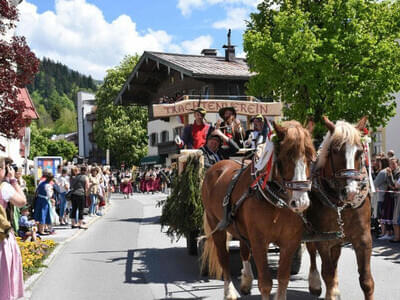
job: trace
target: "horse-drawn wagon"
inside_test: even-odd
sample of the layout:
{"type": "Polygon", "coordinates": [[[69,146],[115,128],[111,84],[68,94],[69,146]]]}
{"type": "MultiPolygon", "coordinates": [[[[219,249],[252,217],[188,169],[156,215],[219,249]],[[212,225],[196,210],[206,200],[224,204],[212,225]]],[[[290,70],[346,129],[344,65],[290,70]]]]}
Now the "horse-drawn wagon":
{"type": "MultiPolygon", "coordinates": [[[[310,133],[311,127],[307,130],[296,121],[285,122],[281,125],[274,123],[276,140],[270,139],[269,144],[274,150],[272,169],[268,169],[267,159],[268,150],[265,146],[258,162],[253,162],[247,165],[228,160],[221,161],[212,166],[203,179],[199,159],[194,159],[190,153],[181,161],[182,174],[176,178],[191,178],[192,185],[185,187],[180,181],[175,186],[175,191],[192,190],[194,196],[201,199],[201,205],[192,210],[185,206],[178,218],[183,219],[191,216],[192,211],[200,218],[204,209],[204,217],[181,231],[172,224],[172,229],[169,233],[188,236],[188,246],[194,253],[194,247],[190,242],[191,229],[198,235],[202,223],[205,237],[200,244],[200,253],[204,248],[210,274],[224,275],[224,296],[228,299],[236,299],[237,293],[232,283],[229,268],[228,252],[226,246],[228,233],[240,241],[240,254],[243,264],[240,290],[245,294],[250,292],[253,275],[251,270],[250,257],[254,258],[259,277],[258,284],[263,297],[268,298],[272,287],[272,280],[266,268],[267,260],[266,244],[275,243],[280,248],[280,260],[278,274],[278,288],[276,299],[285,299],[290,273],[295,273],[291,266],[294,257],[299,269],[301,260],[301,251],[298,247],[303,237],[304,226],[316,235],[307,238],[307,248],[310,254],[312,268],[309,278],[310,292],[317,295],[321,294],[321,282],[315,262],[316,251],[320,252],[324,273],[324,280],[327,286],[325,299],[334,299],[338,294],[337,263],[343,241],[348,241],[352,243],[358,259],[361,286],[367,299],[372,299],[373,291],[373,281],[370,268],[370,260],[372,243],[369,224],[370,210],[369,188],[365,163],[368,152],[368,145],[363,141],[362,132],[366,122],[364,117],[356,127],[346,122],[333,123],[325,119],[328,130],[320,152],[316,158],[310,133]],[[222,230],[218,230],[223,216],[221,208],[226,200],[233,205],[231,213],[235,220],[222,230]],[[262,197],[272,205],[266,205],[261,201],[246,201],[246,199],[262,197]],[[198,190],[202,180],[202,194],[198,190]],[[256,193],[252,193],[252,187],[257,187],[256,193]],[[262,164],[259,169],[253,167],[262,164]]],[[[162,218],[162,225],[170,225],[167,220],[162,218]]],[[[175,202],[177,193],[173,194],[170,202],[175,202]]],[[[185,199],[179,203],[185,204],[185,199]]]]}
{"type": "MultiPolygon", "coordinates": [[[[184,195],[188,198],[198,198],[195,200],[201,204],[201,196],[199,192],[201,187],[200,182],[197,183],[194,190],[187,181],[194,176],[192,168],[189,174],[185,171],[188,161],[191,165],[195,164],[197,168],[195,172],[198,180],[202,181],[204,173],[204,159],[201,150],[185,149],[181,149],[178,154],[172,155],[176,162],[177,169],[176,174],[181,178],[172,190],[172,195],[170,201],[180,202],[180,206],[174,206],[174,209],[182,209],[182,216],[179,212],[175,212],[180,216],[175,221],[171,220],[170,205],[163,210],[162,223],[169,226],[169,234],[175,233],[179,236],[185,236],[187,243],[187,250],[190,255],[199,255],[201,258],[204,241],[198,241],[199,234],[202,232],[202,218],[198,220],[200,216],[198,206],[191,200],[184,201],[177,200],[184,195]],[[187,191],[182,192],[182,189],[192,189],[194,195],[188,195],[187,191]],[[182,219],[189,219],[188,224],[182,219]],[[193,218],[194,214],[198,218],[193,218]],[[179,188],[179,192],[175,190],[179,188]]],[[[250,127],[250,118],[258,113],[273,119],[281,116],[281,103],[272,103],[260,102],[253,97],[208,97],[208,99],[199,100],[191,96],[185,96],[182,101],[170,104],[163,104],[153,105],[153,117],[170,117],[179,115],[185,126],[189,124],[189,116],[195,108],[200,106],[207,110],[207,119],[213,123],[217,122],[217,113],[221,108],[230,107],[234,107],[243,127],[250,127]]],[[[255,149],[241,148],[230,160],[236,161],[239,169],[249,161],[244,162],[244,157],[255,149]]],[[[298,249],[291,273],[295,274],[299,271],[301,262],[301,248],[298,249]]],[[[271,247],[270,252],[279,252],[279,247],[271,247]]]]}

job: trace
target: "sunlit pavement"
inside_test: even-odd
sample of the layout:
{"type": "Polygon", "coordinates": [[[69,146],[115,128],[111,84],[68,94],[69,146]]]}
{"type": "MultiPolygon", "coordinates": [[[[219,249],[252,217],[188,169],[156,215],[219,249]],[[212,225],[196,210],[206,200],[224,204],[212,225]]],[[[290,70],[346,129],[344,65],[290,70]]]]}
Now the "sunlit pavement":
{"type": "MultiPolygon", "coordinates": [[[[203,299],[223,299],[223,281],[212,280],[199,276],[197,257],[187,255],[185,238],[173,243],[170,238],[160,231],[159,218],[162,209],[156,206],[157,201],[166,198],[165,194],[146,195],[136,194],[129,199],[123,199],[122,195],[117,194],[112,197],[112,206],[108,213],[96,222],[87,230],[72,240],[58,253],[56,258],[33,287],[31,299],[43,300],[48,299],[203,299]]],[[[400,246],[380,241],[375,244],[372,262],[372,268],[376,286],[375,299],[400,299],[400,286],[394,282],[400,275],[400,246]]],[[[350,246],[343,248],[342,255],[339,264],[339,284],[343,300],[364,299],[358,283],[358,276],[355,255],[350,246]]],[[[309,295],[307,281],[309,264],[308,254],[304,253],[300,274],[291,277],[288,292],[288,299],[318,299],[309,295]]],[[[238,251],[233,250],[232,264],[235,280],[240,274],[240,265],[238,251]]],[[[269,254],[274,280],[273,294],[276,290],[276,271],[278,254],[269,254]]],[[[254,282],[251,296],[242,297],[242,299],[258,299],[257,281],[254,282]]],[[[235,283],[238,288],[237,279],[235,283]]]]}

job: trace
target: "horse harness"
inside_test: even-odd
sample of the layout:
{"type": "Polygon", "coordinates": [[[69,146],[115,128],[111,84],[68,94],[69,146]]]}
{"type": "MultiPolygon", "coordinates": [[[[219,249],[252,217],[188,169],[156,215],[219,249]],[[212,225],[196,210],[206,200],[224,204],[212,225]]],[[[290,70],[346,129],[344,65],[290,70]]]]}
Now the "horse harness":
{"type": "MultiPolygon", "coordinates": [[[[255,163],[253,157],[253,163],[245,167],[242,163],[242,168],[237,170],[230,183],[223,201],[223,206],[228,212],[217,226],[215,230],[223,230],[233,222],[235,229],[240,237],[250,249],[249,241],[241,234],[236,224],[235,219],[238,210],[245,200],[255,193],[258,199],[265,201],[277,208],[289,208],[287,201],[287,190],[298,191],[312,191],[318,194],[322,204],[330,208],[336,212],[339,231],[327,232],[321,232],[315,229],[303,213],[298,213],[306,228],[306,233],[302,241],[315,241],[341,239],[345,238],[344,229],[344,223],[342,217],[342,211],[347,208],[351,208],[355,209],[361,206],[364,202],[369,190],[368,178],[364,159],[359,170],[355,169],[347,169],[335,170],[332,155],[329,156],[333,174],[330,178],[321,173],[321,169],[316,168],[318,162],[313,162],[311,180],[301,181],[287,181],[267,180],[265,172],[258,175],[254,167],[255,163]],[[351,179],[359,181],[360,191],[363,191],[355,196],[358,197],[357,205],[345,204],[339,190],[339,196],[340,201],[337,205],[334,200],[335,195],[326,191],[322,182],[325,181],[334,191],[339,189],[338,179],[347,180],[351,179]],[[231,203],[231,197],[237,182],[248,166],[252,168],[251,172],[253,179],[253,184],[241,196],[236,203],[231,203]]],[[[274,163],[272,172],[278,172],[279,164],[274,163]]]]}
{"type": "MultiPolygon", "coordinates": [[[[249,250],[251,250],[249,241],[240,232],[235,219],[238,210],[245,200],[255,193],[258,199],[265,201],[277,208],[289,208],[287,201],[287,190],[300,191],[311,191],[311,180],[301,181],[284,181],[280,182],[276,180],[268,180],[269,175],[265,172],[258,174],[254,167],[255,163],[253,155],[253,161],[252,163],[237,170],[230,183],[223,201],[223,205],[224,211],[227,211],[220,223],[216,226],[215,231],[219,230],[223,230],[232,223],[241,240],[245,242],[249,250]],[[251,174],[253,179],[253,183],[250,186],[235,203],[232,203],[231,198],[234,189],[240,177],[248,167],[252,167],[251,174]]],[[[300,216],[305,224],[310,224],[302,213],[297,214],[300,216]]],[[[279,165],[275,163],[272,168],[272,172],[278,172],[279,165]]]]}
{"type": "Polygon", "coordinates": [[[323,205],[335,211],[337,215],[337,224],[340,230],[336,232],[319,232],[313,229],[309,232],[313,237],[306,237],[305,240],[310,241],[322,240],[341,239],[345,238],[344,229],[344,223],[342,217],[342,211],[349,208],[356,209],[363,204],[368,194],[369,188],[368,176],[364,157],[359,170],[355,169],[347,169],[335,170],[333,160],[332,150],[330,146],[329,151],[329,158],[332,171],[332,175],[328,177],[323,173],[321,169],[317,169],[317,162],[314,163],[312,167],[312,191],[318,195],[320,200],[323,205]],[[342,195],[340,191],[339,179],[344,180],[355,180],[359,182],[360,192],[354,197],[357,197],[355,204],[348,204],[344,203],[342,195]],[[325,187],[326,185],[332,190],[328,192],[325,187]],[[339,198],[339,202],[334,200],[339,198]],[[337,192],[335,195],[332,191],[337,192]]]}

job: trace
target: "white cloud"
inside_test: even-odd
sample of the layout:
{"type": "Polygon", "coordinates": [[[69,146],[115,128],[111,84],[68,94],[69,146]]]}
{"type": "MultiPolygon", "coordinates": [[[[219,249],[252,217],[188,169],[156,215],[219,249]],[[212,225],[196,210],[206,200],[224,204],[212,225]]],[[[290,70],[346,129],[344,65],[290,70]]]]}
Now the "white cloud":
{"type": "Polygon", "coordinates": [[[17,29],[17,33],[26,37],[29,45],[39,58],[44,56],[57,60],[82,73],[91,75],[97,79],[102,79],[107,69],[119,64],[123,57],[128,54],[142,54],[143,50],[154,51],[179,50],[179,52],[191,53],[198,50],[194,44],[211,46],[212,40],[211,36],[201,36],[191,41],[184,41],[178,45],[173,43],[173,36],[162,30],[156,30],[148,29],[143,32],[139,32],[134,21],[128,15],[121,15],[110,23],[106,21],[102,12],[99,8],[82,0],[55,0],[55,11],[47,11],[39,14],[36,6],[26,1],[22,2],[18,7],[20,12],[20,21],[17,29]]]}
{"type": "Polygon", "coordinates": [[[177,7],[179,8],[184,16],[189,16],[193,8],[199,8],[204,6],[205,2],[204,0],[179,0],[178,3],[177,7]]]}
{"type": "Polygon", "coordinates": [[[184,53],[195,54],[200,54],[201,50],[210,48],[213,41],[212,37],[208,35],[204,36],[201,36],[193,40],[188,40],[181,43],[182,48],[184,53]]]}
{"type": "Polygon", "coordinates": [[[261,4],[262,0],[178,0],[178,4],[177,6],[181,11],[181,13],[185,16],[187,16],[191,14],[192,10],[196,9],[200,9],[208,6],[217,5],[224,5],[222,6],[230,5],[234,5],[237,7],[250,7],[255,8],[260,2],[261,4]]]}
{"type": "Polygon", "coordinates": [[[189,16],[193,10],[198,9],[203,9],[208,8],[214,6],[218,6],[222,7],[226,11],[226,15],[225,19],[219,20],[212,24],[213,28],[220,29],[224,29],[241,30],[245,29],[246,25],[245,20],[249,20],[249,14],[256,9],[257,5],[263,1],[261,0],[178,0],[178,7],[181,11],[184,16],[189,16]]]}
{"type": "Polygon", "coordinates": [[[249,10],[245,8],[232,8],[228,10],[227,11],[227,15],[226,19],[218,21],[213,23],[213,27],[217,29],[245,29],[246,26],[245,21],[248,17],[249,13],[249,10]]]}

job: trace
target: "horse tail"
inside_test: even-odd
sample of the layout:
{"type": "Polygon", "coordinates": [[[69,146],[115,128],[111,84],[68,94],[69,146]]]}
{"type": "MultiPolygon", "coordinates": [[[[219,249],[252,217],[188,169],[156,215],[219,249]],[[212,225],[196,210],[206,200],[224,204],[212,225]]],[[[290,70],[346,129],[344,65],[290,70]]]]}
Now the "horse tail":
{"type": "Polygon", "coordinates": [[[213,232],[208,222],[206,213],[204,211],[203,220],[203,228],[205,235],[203,238],[205,242],[204,241],[204,245],[203,252],[201,258],[201,270],[208,270],[209,277],[214,277],[218,279],[222,278],[223,270],[220,264],[217,252],[217,248],[215,244],[214,239],[212,235],[213,232]]]}

